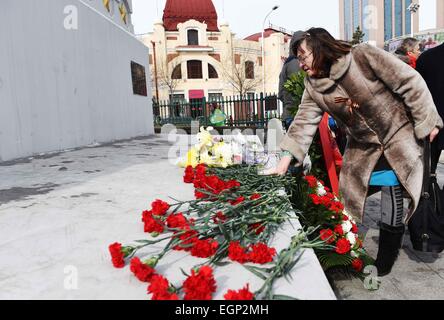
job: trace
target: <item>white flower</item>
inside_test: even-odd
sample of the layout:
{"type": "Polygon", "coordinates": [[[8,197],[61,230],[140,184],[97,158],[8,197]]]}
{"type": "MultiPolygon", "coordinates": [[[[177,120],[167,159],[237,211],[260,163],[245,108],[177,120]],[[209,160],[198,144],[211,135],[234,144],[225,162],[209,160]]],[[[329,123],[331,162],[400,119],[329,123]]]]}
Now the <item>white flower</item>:
{"type": "Polygon", "coordinates": [[[224,168],[225,168],[232,165],[233,163],[232,159],[233,157],[231,146],[223,142],[219,142],[213,146],[213,148],[212,152],[215,156],[218,165],[224,168]]]}
{"type": "Polygon", "coordinates": [[[360,254],[359,256],[359,253],[353,250],[352,250],[350,254],[351,256],[351,257],[355,258],[359,258],[360,254]]]}
{"type": "Polygon", "coordinates": [[[352,223],[350,221],[346,221],[342,223],[342,228],[344,232],[345,233],[351,232],[350,231],[353,227],[352,223]]]}
{"type": "Polygon", "coordinates": [[[199,155],[200,159],[200,163],[203,164],[210,166],[214,166],[217,164],[216,159],[214,156],[210,155],[209,151],[207,148],[203,148],[200,153],[199,155]]]}
{"type": "Polygon", "coordinates": [[[350,214],[349,212],[344,209],[343,211],[343,215],[345,215],[351,223],[356,224],[355,220],[354,219],[350,214]]]}
{"type": "Polygon", "coordinates": [[[348,233],[347,233],[346,237],[349,242],[350,242],[351,246],[354,246],[356,242],[356,235],[354,233],[350,232],[348,233]]]}
{"type": "Polygon", "coordinates": [[[317,194],[320,196],[325,196],[327,193],[323,185],[319,182],[317,182],[317,194]]]}

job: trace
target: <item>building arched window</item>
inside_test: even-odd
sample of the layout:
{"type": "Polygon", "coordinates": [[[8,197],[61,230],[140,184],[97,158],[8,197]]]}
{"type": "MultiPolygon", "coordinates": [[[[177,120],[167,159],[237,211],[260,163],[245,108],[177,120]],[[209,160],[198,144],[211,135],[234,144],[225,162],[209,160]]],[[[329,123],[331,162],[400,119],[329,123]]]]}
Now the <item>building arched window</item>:
{"type": "Polygon", "coordinates": [[[180,64],[176,66],[175,67],[172,73],[171,78],[174,79],[182,79],[182,75],[181,66],[180,64]]]}
{"type": "Polygon", "coordinates": [[[246,79],[253,79],[255,78],[254,69],[254,62],[250,61],[246,61],[245,64],[245,75],[246,79]]]}
{"type": "Polygon", "coordinates": [[[191,60],[187,62],[187,73],[188,79],[201,79],[203,78],[202,67],[202,61],[196,60],[191,60]]]}
{"type": "Polygon", "coordinates": [[[211,79],[216,79],[218,78],[218,74],[214,66],[210,64],[208,64],[208,77],[211,79]]]}
{"type": "Polygon", "coordinates": [[[188,45],[199,45],[199,37],[198,30],[192,29],[191,29],[187,31],[188,43],[188,45]]]}

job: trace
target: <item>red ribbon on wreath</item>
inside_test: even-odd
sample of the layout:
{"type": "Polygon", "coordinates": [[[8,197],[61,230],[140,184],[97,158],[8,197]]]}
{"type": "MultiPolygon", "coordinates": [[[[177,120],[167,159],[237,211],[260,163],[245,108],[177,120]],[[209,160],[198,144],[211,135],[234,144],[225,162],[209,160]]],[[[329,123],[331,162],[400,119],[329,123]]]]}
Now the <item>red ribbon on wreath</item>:
{"type": "Polygon", "coordinates": [[[336,141],[333,137],[330,129],[328,125],[329,115],[325,113],[321,121],[319,128],[321,144],[323,152],[325,163],[331,186],[333,193],[339,196],[339,181],[338,172],[342,166],[342,156],[337,145],[336,141]]]}

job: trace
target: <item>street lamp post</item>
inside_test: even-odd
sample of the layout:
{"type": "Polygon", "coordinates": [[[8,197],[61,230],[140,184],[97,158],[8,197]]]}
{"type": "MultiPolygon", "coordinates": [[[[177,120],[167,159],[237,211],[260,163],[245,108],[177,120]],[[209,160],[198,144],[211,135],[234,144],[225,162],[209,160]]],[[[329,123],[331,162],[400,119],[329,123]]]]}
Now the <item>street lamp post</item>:
{"type": "Polygon", "coordinates": [[[156,43],[153,41],[151,41],[153,47],[154,65],[154,75],[156,94],[156,100],[158,103],[159,99],[159,94],[158,81],[157,64],[156,47],[156,43]]]}
{"type": "Polygon", "coordinates": [[[411,37],[414,37],[414,14],[418,12],[420,7],[420,4],[416,3],[411,3],[407,9],[410,12],[411,16],[411,37]]]}
{"type": "Polygon", "coordinates": [[[267,19],[273,12],[279,8],[279,6],[275,5],[272,9],[266,16],[264,19],[262,27],[262,43],[261,47],[262,47],[261,51],[262,67],[262,75],[263,89],[262,91],[264,95],[265,93],[265,57],[264,42],[265,44],[264,38],[264,34],[265,24],[267,19]]]}

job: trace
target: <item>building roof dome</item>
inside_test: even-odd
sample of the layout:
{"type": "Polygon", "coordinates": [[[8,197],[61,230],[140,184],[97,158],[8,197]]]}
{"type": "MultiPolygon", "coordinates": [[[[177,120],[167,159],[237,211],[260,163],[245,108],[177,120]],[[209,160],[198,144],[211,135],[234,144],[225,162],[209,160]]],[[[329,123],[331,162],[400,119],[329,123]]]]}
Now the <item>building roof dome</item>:
{"type": "Polygon", "coordinates": [[[167,0],[164,11],[163,19],[163,23],[166,31],[177,31],[177,25],[193,19],[201,22],[207,24],[207,31],[219,31],[218,26],[218,17],[213,2],[210,0],[167,0]]]}

